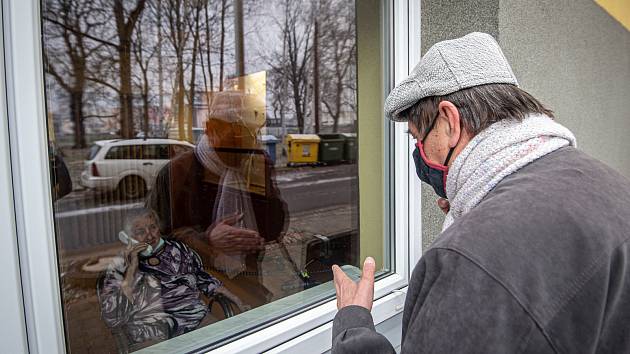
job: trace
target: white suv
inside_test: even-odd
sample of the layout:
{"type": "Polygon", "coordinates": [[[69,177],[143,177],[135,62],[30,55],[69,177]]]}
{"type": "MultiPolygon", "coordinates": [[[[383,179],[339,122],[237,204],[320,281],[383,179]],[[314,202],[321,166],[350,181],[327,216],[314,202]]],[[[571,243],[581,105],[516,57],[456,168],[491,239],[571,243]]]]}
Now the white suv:
{"type": "Polygon", "coordinates": [[[81,185],[87,188],[106,191],[118,191],[122,197],[132,199],[142,197],[147,190],[151,189],[155,179],[161,168],[167,164],[170,159],[184,152],[192,150],[195,146],[187,142],[170,139],[152,139],[106,140],[95,141],[89,152],[88,158],[85,162],[85,170],[81,175],[81,185]]]}

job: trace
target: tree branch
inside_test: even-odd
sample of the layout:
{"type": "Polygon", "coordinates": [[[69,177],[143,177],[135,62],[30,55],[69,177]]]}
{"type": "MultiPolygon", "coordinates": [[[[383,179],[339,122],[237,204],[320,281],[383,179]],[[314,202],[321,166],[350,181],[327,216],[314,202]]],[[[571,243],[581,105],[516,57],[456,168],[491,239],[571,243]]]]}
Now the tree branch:
{"type": "Polygon", "coordinates": [[[102,44],[103,44],[117,48],[118,46],[119,45],[93,36],[87,33],[82,32],[75,29],[49,17],[44,16],[43,19],[47,21],[57,25],[68,31],[69,31],[76,35],[91,39],[102,44]]]}
{"type": "Polygon", "coordinates": [[[109,83],[101,79],[94,77],[86,77],[86,79],[96,83],[100,84],[109,88],[113,90],[118,93],[120,93],[120,89],[112,84],[109,83]]]}

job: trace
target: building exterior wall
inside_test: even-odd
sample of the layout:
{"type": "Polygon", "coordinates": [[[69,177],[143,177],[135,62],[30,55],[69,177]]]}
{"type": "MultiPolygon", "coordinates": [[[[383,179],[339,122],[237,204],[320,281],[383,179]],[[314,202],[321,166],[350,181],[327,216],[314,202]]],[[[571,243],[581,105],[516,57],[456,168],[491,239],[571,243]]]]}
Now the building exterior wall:
{"type": "MultiPolygon", "coordinates": [[[[485,32],[497,37],[499,33],[499,0],[468,0],[464,1],[450,0],[423,0],[421,6],[421,46],[423,55],[434,44],[440,41],[459,37],[474,31],[485,32]]],[[[422,186],[421,207],[423,251],[427,249],[440,232],[444,218],[442,211],[436,205],[437,196],[431,187],[423,183],[422,186]]]]}
{"type": "MultiPolygon", "coordinates": [[[[627,154],[630,149],[630,141],[626,138],[630,133],[630,31],[592,0],[574,0],[526,2],[515,0],[449,1],[422,1],[422,53],[438,41],[457,37],[473,31],[483,31],[491,34],[497,38],[517,77],[522,88],[531,93],[554,111],[558,121],[573,131],[577,138],[579,148],[630,177],[630,159],[627,154]]],[[[423,185],[422,202],[423,244],[426,248],[440,232],[444,214],[435,205],[436,197],[431,188],[423,185]]]]}

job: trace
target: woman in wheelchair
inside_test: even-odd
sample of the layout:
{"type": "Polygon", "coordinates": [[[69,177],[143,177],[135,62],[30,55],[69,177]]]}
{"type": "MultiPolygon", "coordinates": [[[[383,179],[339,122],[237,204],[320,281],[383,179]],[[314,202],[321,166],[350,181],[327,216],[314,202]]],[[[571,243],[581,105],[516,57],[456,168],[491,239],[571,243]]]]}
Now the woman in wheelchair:
{"type": "Polygon", "coordinates": [[[155,212],[149,209],[142,209],[128,213],[125,219],[124,230],[119,235],[119,239],[127,245],[122,257],[118,258],[111,264],[99,282],[98,295],[103,319],[115,334],[125,336],[128,346],[148,341],[164,340],[196,329],[210,310],[201,298],[202,292],[209,298],[226,298],[233,303],[242,311],[249,309],[240,299],[223,286],[221,282],[206,272],[198,254],[182,242],[163,238],[159,230],[159,221],[155,212]]]}

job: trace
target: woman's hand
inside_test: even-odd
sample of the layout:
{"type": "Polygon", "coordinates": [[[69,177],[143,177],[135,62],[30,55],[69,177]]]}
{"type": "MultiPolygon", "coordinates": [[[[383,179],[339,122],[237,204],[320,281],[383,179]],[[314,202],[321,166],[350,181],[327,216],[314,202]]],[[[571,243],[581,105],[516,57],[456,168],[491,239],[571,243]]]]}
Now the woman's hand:
{"type": "Polygon", "coordinates": [[[124,295],[131,301],[133,294],[133,290],[132,286],[139,264],[139,253],[145,250],[149,245],[145,243],[139,243],[132,246],[128,246],[125,253],[128,265],[122,283],[122,290],[124,295]]]}

